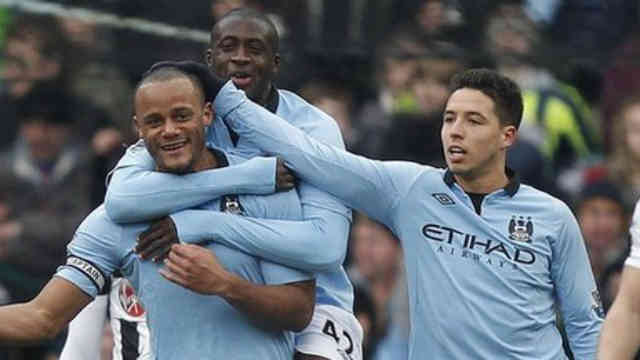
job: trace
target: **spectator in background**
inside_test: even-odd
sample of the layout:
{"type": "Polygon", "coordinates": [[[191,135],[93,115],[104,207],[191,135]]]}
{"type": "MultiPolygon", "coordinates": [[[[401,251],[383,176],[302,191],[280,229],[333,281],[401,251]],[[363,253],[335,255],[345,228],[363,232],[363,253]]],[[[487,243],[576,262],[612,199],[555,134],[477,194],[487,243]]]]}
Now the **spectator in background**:
{"type": "Polygon", "coordinates": [[[300,89],[299,93],[303,98],[329,115],[336,121],[339,127],[347,149],[351,149],[353,145],[358,139],[357,134],[354,130],[354,124],[352,124],[352,114],[353,98],[351,93],[342,86],[336,84],[332,84],[328,81],[318,80],[311,80],[300,89]]]}
{"type": "MultiPolygon", "coordinates": [[[[19,137],[11,148],[0,155],[0,189],[3,213],[0,219],[0,281],[7,289],[13,303],[32,298],[48,280],[65,258],[65,246],[75,229],[91,207],[89,199],[89,189],[91,173],[89,169],[86,147],[75,145],[73,135],[73,129],[68,100],[56,89],[44,89],[37,86],[16,105],[19,122],[19,137]]],[[[45,353],[55,351],[49,345],[32,349],[15,350],[25,359],[42,359],[45,353]]]]}
{"type": "Polygon", "coordinates": [[[500,5],[489,18],[485,36],[486,51],[495,59],[498,71],[514,79],[523,90],[524,110],[519,142],[525,142],[529,145],[515,147],[509,154],[522,160],[530,156],[535,161],[519,161],[517,170],[524,174],[537,173],[549,179],[559,178],[557,184],[547,181],[536,184],[536,179],[523,178],[523,182],[531,182],[545,190],[566,199],[556,188],[565,193],[575,194],[579,189],[575,188],[576,178],[581,173],[582,167],[600,154],[600,139],[598,135],[598,123],[591,108],[598,98],[586,98],[573,84],[563,83],[556,79],[549,69],[542,65],[539,56],[543,44],[537,25],[527,17],[521,3],[500,5]],[[545,160],[545,168],[540,168],[539,154],[530,151],[532,144],[545,160]]]}
{"type": "Polygon", "coordinates": [[[375,354],[378,339],[375,336],[375,329],[377,326],[377,318],[375,305],[370,293],[365,289],[359,286],[354,286],[354,307],[353,312],[361,325],[363,330],[363,360],[372,360],[372,354],[375,354]]]}
{"type": "Polygon", "coordinates": [[[349,275],[356,288],[361,287],[370,294],[375,310],[375,326],[371,328],[372,341],[375,345],[372,359],[380,360],[408,358],[408,341],[409,323],[408,298],[400,243],[387,228],[359,213],[354,223],[351,242],[352,262],[348,269],[349,275]]]}
{"type": "Polygon", "coordinates": [[[68,48],[66,40],[53,18],[43,16],[23,15],[13,19],[6,32],[6,38],[4,46],[4,59],[1,72],[3,91],[0,95],[0,114],[3,119],[3,130],[0,136],[0,148],[6,149],[15,139],[17,134],[16,109],[16,103],[27,94],[38,84],[46,82],[55,83],[60,82],[63,70],[63,64],[68,48]]]}
{"type": "Polygon", "coordinates": [[[577,217],[587,247],[594,276],[597,283],[601,285],[600,281],[606,267],[620,257],[628,248],[627,241],[628,215],[621,194],[613,184],[606,182],[598,182],[586,186],[581,193],[578,201],[578,205],[576,209],[577,217]]]}
{"type": "Polygon", "coordinates": [[[416,73],[418,55],[424,52],[424,47],[413,37],[404,33],[396,33],[382,43],[386,44],[379,48],[375,60],[375,85],[377,93],[373,99],[364,103],[356,117],[356,122],[362,141],[354,146],[354,151],[368,156],[376,156],[381,150],[385,140],[384,135],[392,125],[392,114],[402,106],[403,99],[411,99],[410,92],[411,78],[416,73]]]}
{"type": "Polygon", "coordinates": [[[640,95],[636,95],[628,98],[618,107],[612,118],[613,128],[613,138],[618,140],[612,142],[612,151],[605,164],[606,173],[611,182],[615,182],[621,190],[627,206],[632,206],[640,196],[640,95]]]}
{"type": "Polygon", "coordinates": [[[404,107],[399,109],[392,115],[390,128],[383,134],[377,135],[384,137],[382,147],[376,156],[382,159],[395,160],[399,159],[413,161],[434,166],[441,166],[445,165],[440,136],[440,130],[442,122],[442,115],[449,92],[448,83],[452,75],[464,69],[463,54],[462,50],[449,43],[432,43],[417,60],[416,68],[409,85],[410,93],[404,103],[404,107]]]}

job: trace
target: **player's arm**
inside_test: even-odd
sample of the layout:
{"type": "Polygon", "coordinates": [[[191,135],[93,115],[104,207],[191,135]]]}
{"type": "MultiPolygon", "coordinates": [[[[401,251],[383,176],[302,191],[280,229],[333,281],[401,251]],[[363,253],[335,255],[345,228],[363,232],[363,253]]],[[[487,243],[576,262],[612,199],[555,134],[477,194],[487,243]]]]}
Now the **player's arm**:
{"type": "Polygon", "coordinates": [[[372,160],[349,153],[344,150],[323,143],[314,139],[267,110],[251,101],[229,81],[219,92],[214,103],[216,111],[240,136],[249,140],[267,153],[276,154],[284,159],[287,165],[303,180],[322,190],[332,194],[343,201],[349,206],[362,211],[381,223],[389,224],[392,212],[396,204],[406,194],[421,170],[419,165],[400,162],[384,162],[372,160]]]}
{"type": "Polygon", "coordinates": [[[54,277],[33,300],[25,303],[0,307],[0,343],[15,345],[20,344],[30,344],[52,339],[90,302],[92,298],[75,285],[65,279],[54,277]]]}
{"type": "Polygon", "coordinates": [[[109,295],[99,295],[74,318],[69,325],[67,338],[59,359],[60,360],[89,359],[100,353],[100,349],[102,341],[105,323],[108,311],[109,299],[109,295]]]}
{"type": "Polygon", "coordinates": [[[558,202],[559,214],[555,217],[560,221],[558,235],[552,242],[552,256],[551,273],[556,292],[556,296],[564,322],[571,349],[576,359],[595,359],[598,337],[603,323],[603,311],[598,290],[592,272],[584,241],[577,222],[570,210],[565,204],[558,202]]]}
{"type": "Polygon", "coordinates": [[[640,202],[638,202],[633,215],[630,233],[632,243],[631,252],[627,260],[622,275],[619,291],[612,306],[607,315],[599,342],[598,359],[606,360],[633,359],[640,347],[640,202]]]}
{"type": "Polygon", "coordinates": [[[177,211],[198,205],[227,194],[270,194],[276,190],[276,158],[254,158],[238,165],[181,175],[159,172],[155,172],[155,163],[141,141],[129,148],[112,173],[105,200],[105,207],[112,220],[121,223],[129,223],[155,219],[177,211]]]}
{"type": "Polygon", "coordinates": [[[632,266],[625,266],[622,277],[620,289],[612,306],[607,315],[599,342],[598,359],[603,360],[630,360],[634,358],[640,347],[640,268],[632,266]]]}
{"type": "Polygon", "coordinates": [[[196,292],[203,294],[220,296],[237,309],[243,312],[253,321],[263,327],[273,330],[282,330],[299,331],[305,328],[311,319],[315,302],[315,281],[309,279],[309,275],[285,269],[278,269],[279,265],[266,263],[261,266],[266,280],[270,285],[261,285],[252,283],[236,275],[226,271],[220,264],[213,252],[200,246],[189,244],[173,245],[171,251],[165,261],[165,267],[160,270],[161,274],[170,281],[196,292]],[[274,284],[275,278],[285,279],[286,283],[274,284]]]}

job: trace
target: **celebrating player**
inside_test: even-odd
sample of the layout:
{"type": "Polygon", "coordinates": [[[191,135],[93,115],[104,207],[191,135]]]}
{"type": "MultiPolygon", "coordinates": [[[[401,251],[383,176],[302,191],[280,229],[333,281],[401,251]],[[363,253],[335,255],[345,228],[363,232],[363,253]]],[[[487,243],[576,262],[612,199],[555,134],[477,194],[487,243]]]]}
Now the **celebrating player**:
{"type": "MultiPolygon", "coordinates": [[[[292,359],[294,351],[292,331],[299,331],[310,322],[314,304],[314,283],[309,274],[268,262],[217,244],[209,244],[207,248],[194,245],[180,245],[173,248],[168,268],[173,274],[180,270],[172,264],[205,262],[210,265],[207,279],[215,285],[207,288],[205,294],[199,294],[176,286],[161,276],[168,270],[160,263],[140,260],[133,251],[138,234],[149,225],[143,223],[122,226],[112,222],[106,214],[104,207],[100,206],[90,214],[80,226],[68,248],[69,255],[67,261],[35,299],[29,302],[0,308],[0,342],[27,343],[56,335],[95,296],[109,289],[107,278],[118,270],[135,286],[147,312],[152,342],[152,351],[157,358],[176,359],[196,359],[205,357],[231,359],[292,359]]],[[[205,125],[209,125],[212,119],[210,103],[206,102],[205,88],[198,78],[176,68],[167,67],[148,72],[135,90],[135,124],[159,170],[172,173],[176,176],[236,164],[240,159],[205,146],[205,125]]],[[[238,196],[246,213],[251,216],[285,219],[301,219],[301,209],[295,190],[264,197],[238,196]]],[[[202,208],[227,210],[221,201],[213,201],[202,208]]]]}
{"type": "Polygon", "coordinates": [[[562,314],[571,349],[576,359],[595,359],[597,339],[602,321],[602,308],[579,227],[569,208],[560,200],[519,182],[517,175],[505,167],[506,151],[516,140],[523,108],[520,90],[513,81],[490,70],[474,69],[459,74],[452,79],[450,95],[446,104],[441,134],[448,169],[438,169],[413,163],[373,161],[319,142],[250,101],[230,83],[224,86],[215,99],[214,106],[218,114],[240,137],[252,142],[268,153],[281,156],[300,178],[334,195],[389,227],[402,241],[407,271],[411,318],[410,359],[486,359],[499,358],[522,359],[564,359],[561,337],[556,327],[556,308],[562,314]]]}
{"type": "MultiPolygon", "coordinates": [[[[150,156],[138,146],[127,152],[114,171],[108,190],[105,204],[107,212],[116,221],[124,223],[165,217],[141,235],[137,250],[144,259],[150,254],[164,249],[179,236],[181,241],[195,243],[210,240],[212,231],[223,233],[215,241],[268,260],[301,269],[316,272],[317,305],[311,324],[296,336],[297,358],[341,360],[346,356],[354,360],[361,359],[362,330],[353,313],[353,293],[351,284],[342,266],[346,253],[350,221],[350,211],[334,197],[304,182],[297,185],[305,221],[277,221],[229,215],[213,223],[210,219],[216,212],[197,210],[178,211],[203,203],[227,193],[243,193],[248,187],[224,188],[226,184],[234,184],[233,178],[220,179],[211,173],[196,179],[175,177],[153,171],[155,165],[150,156]],[[174,230],[174,222],[181,229],[177,234],[174,230]]],[[[211,41],[206,57],[209,68],[222,78],[229,79],[260,105],[322,142],[344,148],[338,126],[330,117],[291,92],[277,89],[273,82],[280,68],[280,57],[278,53],[278,36],[274,25],[262,14],[251,10],[239,9],[230,12],[212,28],[211,41]]],[[[259,149],[245,139],[229,131],[222,121],[215,121],[208,135],[211,142],[222,149],[249,157],[260,154],[259,149]]],[[[207,68],[203,64],[200,69],[207,73],[207,68]]],[[[191,64],[190,68],[196,71],[195,64],[191,64]]]]}

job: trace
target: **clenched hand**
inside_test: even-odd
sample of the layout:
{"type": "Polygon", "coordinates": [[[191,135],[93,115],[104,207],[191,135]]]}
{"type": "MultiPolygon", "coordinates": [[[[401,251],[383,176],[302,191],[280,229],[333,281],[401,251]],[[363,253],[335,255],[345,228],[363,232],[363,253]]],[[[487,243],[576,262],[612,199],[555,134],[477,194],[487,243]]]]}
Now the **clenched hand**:
{"type": "Polygon", "coordinates": [[[152,223],[148,229],[138,235],[137,244],[134,250],[144,261],[150,258],[154,261],[159,261],[163,259],[171,249],[171,245],[174,244],[179,243],[177,232],[174,222],[170,217],[167,216],[152,223]]]}

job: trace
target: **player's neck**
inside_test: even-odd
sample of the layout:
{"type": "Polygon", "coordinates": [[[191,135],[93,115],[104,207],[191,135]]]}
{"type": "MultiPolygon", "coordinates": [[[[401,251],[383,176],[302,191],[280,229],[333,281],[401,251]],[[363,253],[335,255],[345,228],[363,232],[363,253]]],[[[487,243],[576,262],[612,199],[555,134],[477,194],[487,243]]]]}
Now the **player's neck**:
{"type": "Polygon", "coordinates": [[[456,181],[466,193],[485,194],[493,192],[506,186],[510,180],[507,175],[504,166],[499,170],[490,171],[480,175],[468,174],[454,175],[456,181]]]}
{"type": "Polygon", "coordinates": [[[194,172],[218,168],[220,163],[214,152],[207,148],[206,147],[203,151],[201,156],[197,163],[194,167],[194,172]]]}

